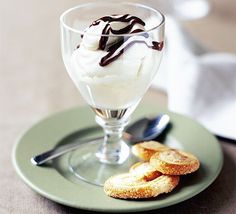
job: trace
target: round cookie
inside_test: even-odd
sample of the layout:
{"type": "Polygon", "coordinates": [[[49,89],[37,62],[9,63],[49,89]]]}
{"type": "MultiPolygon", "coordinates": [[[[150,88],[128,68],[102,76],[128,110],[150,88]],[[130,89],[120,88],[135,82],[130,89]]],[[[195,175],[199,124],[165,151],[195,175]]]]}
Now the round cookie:
{"type": "Polygon", "coordinates": [[[156,152],[163,151],[170,149],[170,148],[162,144],[155,141],[149,141],[145,142],[136,144],[132,147],[132,153],[136,156],[145,161],[149,161],[152,155],[156,153],[156,152]]]}
{"type": "Polygon", "coordinates": [[[150,198],[158,196],[159,194],[171,192],[178,184],[179,182],[179,176],[175,176],[161,175],[154,179],[150,181],[145,181],[144,179],[140,179],[140,177],[135,175],[131,173],[123,173],[125,174],[121,174],[110,177],[105,183],[104,186],[104,190],[107,195],[115,198],[128,199],[133,199],[150,198]]]}
{"type": "Polygon", "coordinates": [[[152,156],[150,160],[150,164],[158,171],[159,171],[164,174],[169,175],[182,175],[191,173],[195,171],[200,167],[200,163],[198,159],[193,155],[189,153],[177,150],[172,149],[164,151],[158,152],[157,152],[152,156]]]}

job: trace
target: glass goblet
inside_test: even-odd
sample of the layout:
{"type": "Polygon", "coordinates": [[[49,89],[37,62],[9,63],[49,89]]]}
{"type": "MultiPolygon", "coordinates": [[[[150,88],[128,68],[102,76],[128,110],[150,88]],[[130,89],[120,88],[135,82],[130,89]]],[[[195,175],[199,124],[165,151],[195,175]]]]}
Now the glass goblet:
{"type": "Polygon", "coordinates": [[[162,54],[164,42],[164,16],[158,11],[144,5],[132,3],[126,3],[111,2],[107,3],[91,3],[77,6],[66,11],[60,16],[61,32],[61,43],[63,60],[67,70],[71,78],[85,100],[91,108],[96,113],[96,122],[104,129],[104,139],[82,145],[79,149],[72,153],[69,160],[69,166],[72,172],[78,177],[90,183],[98,185],[103,185],[104,181],[110,176],[123,171],[127,171],[131,164],[132,160],[129,147],[122,137],[124,128],[127,124],[132,113],[149,87],[158,69],[162,54]]]}

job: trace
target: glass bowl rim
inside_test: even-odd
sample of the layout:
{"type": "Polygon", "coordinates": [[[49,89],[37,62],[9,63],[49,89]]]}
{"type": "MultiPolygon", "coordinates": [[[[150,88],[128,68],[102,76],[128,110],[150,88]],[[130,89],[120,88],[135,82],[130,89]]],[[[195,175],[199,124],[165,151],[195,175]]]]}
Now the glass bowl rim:
{"type": "MultiPolygon", "coordinates": [[[[114,37],[125,37],[142,35],[146,33],[150,32],[161,27],[165,24],[165,16],[157,9],[155,9],[146,5],[138,3],[124,2],[109,2],[108,4],[118,5],[122,4],[125,5],[131,5],[141,7],[147,9],[160,15],[161,16],[161,20],[159,24],[147,30],[140,32],[129,34],[115,34],[117,35],[112,34],[108,35],[104,34],[91,33],[87,33],[88,35],[95,36],[114,37]]],[[[79,30],[72,27],[67,24],[66,24],[64,19],[66,15],[75,10],[81,8],[86,7],[92,5],[108,5],[104,2],[88,2],[90,3],[80,4],[78,5],[68,9],[61,14],[60,19],[61,26],[62,26],[68,30],[72,31],[81,35],[84,35],[85,31],[83,30],[79,30]]]]}

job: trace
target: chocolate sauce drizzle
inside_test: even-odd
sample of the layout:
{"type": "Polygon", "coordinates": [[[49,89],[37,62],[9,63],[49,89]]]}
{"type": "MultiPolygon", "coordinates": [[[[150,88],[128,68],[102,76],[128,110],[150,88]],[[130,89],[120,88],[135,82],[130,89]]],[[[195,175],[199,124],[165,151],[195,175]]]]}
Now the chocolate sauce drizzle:
{"type": "Polygon", "coordinates": [[[100,40],[99,41],[99,49],[102,50],[106,50],[107,54],[100,60],[100,66],[105,66],[116,60],[116,59],[124,53],[124,51],[131,47],[135,44],[138,43],[143,43],[149,48],[159,51],[161,51],[163,47],[164,43],[163,41],[160,42],[152,41],[150,45],[145,39],[141,38],[143,37],[147,38],[150,36],[142,30],[144,29],[138,28],[132,30],[135,25],[138,24],[145,27],[145,23],[139,18],[135,16],[131,16],[130,14],[124,14],[126,15],[122,15],[118,16],[117,15],[109,16],[105,16],[93,22],[89,27],[99,25],[101,21],[106,22],[107,22],[102,32],[102,34],[106,36],[101,36],[100,40]],[[120,40],[114,44],[110,45],[111,46],[107,45],[109,39],[108,35],[114,35],[127,34],[138,33],[140,32],[144,32],[144,33],[139,35],[139,40],[138,38],[129,42],[129,40],[131,40],[132,36],[128,37],[129,38],[121,37],[120,36],[120,40]],[[120,22],[129,23],[127,26],[121,29],[117,30],[112,29],[110,23],[112,22],[120,22]]]}

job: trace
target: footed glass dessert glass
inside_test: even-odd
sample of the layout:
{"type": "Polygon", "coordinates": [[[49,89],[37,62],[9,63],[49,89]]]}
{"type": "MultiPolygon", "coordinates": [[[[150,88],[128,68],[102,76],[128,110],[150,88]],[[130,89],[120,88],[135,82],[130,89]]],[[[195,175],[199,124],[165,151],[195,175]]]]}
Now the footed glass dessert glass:
{"type": "Polygon", "coordinates": [[[85,181],[97,185],[103,185],[104,181],[112,175],[125,171],[132,164],[132,160],[129,147],[126,142],[122,139],[122,133],[129,120],[130,116],[149,87],[158,69],[162,54],[164,43],[164,16],[158,11],[143,5],[131,3],[116,3],[91,3],[77,6],[66,11],[60,16],[61,32],[61,43],[63,60],[67,70],[71,78],[85,100],[91,108],[96,113],[96,122],[104,129],[104,139],[82,145],[79,149],[72,153],[69,160],[69,168],[76,176],[85,181]]]}

